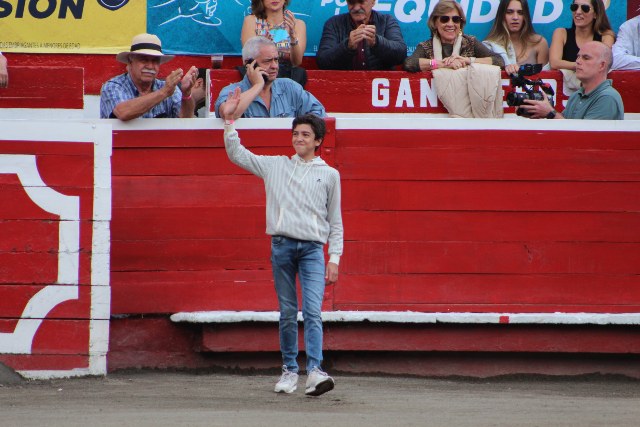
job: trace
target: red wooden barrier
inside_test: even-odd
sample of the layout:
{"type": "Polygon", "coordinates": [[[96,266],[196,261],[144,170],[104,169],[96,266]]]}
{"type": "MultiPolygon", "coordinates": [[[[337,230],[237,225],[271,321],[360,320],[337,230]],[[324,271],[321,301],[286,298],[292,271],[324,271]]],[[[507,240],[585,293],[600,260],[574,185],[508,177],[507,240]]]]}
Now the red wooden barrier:
{"type": "MultiPolygon", "coordinates": [[[[33,55],[11,54],[10,64],[19,64],[10,66],[10,85],[8,89],[0,89],[0,108],[62,108],[83,109],[83,95],[99,95],[102,84],[112,77],[125,72],[124,65],[117,63],[111,55],[33,55]]],[[[447,113],[437,98],[430,73],[408,73],[401,71],[382,72],[328,71],[308,69],[309,80],[306,88],[316,96],[330,113],[447,113]]],[[[615,88],[621,93],[627,113],[640,113],[640,101],[636,95],[638,86],[637,71],[616,71],[609,73],[615,88]]],[[[234,57],[228,59],[225,69],[211,70],[212,104],[223,87],[241,79],[239,72],[230,67],[240,60],[234,57]]],[[[210,59],[201,57],[179,57],[161,68],[161,78],[176,68],[188,69],[192,65],[205,68],[210,66],[210,59]]],[[[567,98],[563,93],[562,75],[555,70],[539,74],[541,78],[552,84],[556,90],[558,110],[562,110],[562,104],[567,98]]],[[[508,76],[503,73],[505,91],[509,90],[508,76]]],[[[507,108],[505,112],[512,113],[514,108],[507,108]]]]}
{"type": "Polygon", "coordinates": [[[0,88],[0,108],[43,108],[66,109],[84,109],[84,70],[80,67],[31,67],[11,65],[8,69],[10,77],[10,83],[8,88],[0,88]]]}
{"type": "MultiPolygon", "coordinates": [[[[346,242],[339,284],[328,287],[323,310],[515,313],[636,313],[640,311],[640,176],[637,165],[640,160],[637,125],[627,122],[621,127],[601,123],[510,120],[454,122],[459,129],[447,129],[448,121],[429,119],[381,119],[338,119],[324,153],[341,172],[346,242]]],[[[218,121],[212,128],[182,130],[145,128],[144,138],[134,129],[114,131],[114,217],[112,227],[112,308],[115,315],[143,315],[210,310],[255,311],[278,310],[270,273],[268,237],[264,235],[264,191],[261,181],[227,162],[218,121]]],[[[326,329],[328,350],[636,353],[640,347],[636,327],[502,325],[426,326],[329,324],[326,329]]],[[[207,362],[185,349],[178,336],[195,331],[182,323],[166,331],[174,337],[156,350],[140,352],[149,340],[163,330],[158,321],[141,318],[136,328],[151,328],[132,341],[121,331],[111,343],[111,367],[146,366],[205,366],[207,362]]],[[[277,326],[263,324],[206,326],[200,339],[191,335],[191,346],[211,351],[277,351],[277,326]]],[[[243,143],[256,152],[290,154],[288,125],[261,130],[259,121],[238,121],[243,143]]]]}
{"type": "MultiPolygon", "coordinates": [[[[308,70],[309,80],[305,88],[316,96],[330,113],[447,113],[437,97],[430,73],[409,73],[402,71],[334,71],[308,70]]],[[[613,80],[613,85],[621,94],[627,113],[640,112],[640,101],[637,96],[637,71],[616,71],[609,74],[609,78],[613,80]]],[[[211,74],[213,102],[223,87],[240,79],[239,73],[234,70],[212,70],[211,74]]],[[[563,94],[562,74],[558,71],[547,71],[539,74],[540,78],[552,84],[556,92],[556,104],[559,110],[563,109],[562,103],[569,98],[563,94]]],[[[506,93],[510,88],[508,75],[503,72],[503,85],[506,93]]],[[[514,109],[509,107],[506,112],[513,113],[514,109]]]]}
{"type": "MultiPolygon", "coordinates": [[[[334,161],[342,176],[346,245],[341,282],[332,288],[326,303],[330,310],[513,311],[534,312],[634,312],[640,310],[639,252],[640,184],[638,140],[635,132],[587,132],[543,130],[395,130],[337,129],[334,161]]],[[[114,313],[143,313],[155,306],[154,312],[238,309],[246,302],[246,310],[272,310],[277,308],[269,277],[268,242],[264,235],[264,196],[261,181],[227,162],[219,130],[191,130],[181,139],[166,131],[147,131],[145,140],[134,139],[147,147],[144,153],[132,146],[131,132],[115,132],[114,205],[112,268],[114,313]],[[193,148],[163,148],[189,141],[193,148]],[[152,278],[139,282],[140,271],[148,271],[152,278]],[[150,141],[155,141],[160,148],[150,148],[150,141]],[[142,155],[147,162],[138,170],[142,155]]],[[[243,142],[260,153],[288,152],[286,131],[243,130],[243,142]]]]}
{"type": "MultiPolygon", "coordinates": [[[[99,95],[103,83],[115,76],[125,72],[125,65],[116,61],[115,54],[36,54],[8,53],[3,53],[8,58],[10,77],[10,86],[16,86],[13,67],[28,67],[43,70],[65,68],[80,68],[84,70],[84,93],[88,95],[99,95]]],[[[177,68],[189,69],[192,65],[205,68],[211,66],[211,61],[209,57],[178,56],[177,58],[161,67],[160,77],[164,77],[177,68]]],[[[53,72],[47,78],[56,78],[57,74],[53,72]]],[[[225,60],[225,66],[230,65],[231,60],[225,60]]],[[[23,87],[32,87],[30,81],[29,86],[23,87]]],[[[3,94],[0,89],[0,97],[3,94]]],[[[63,82],[68,83],[64,78],[63,82]]]]}

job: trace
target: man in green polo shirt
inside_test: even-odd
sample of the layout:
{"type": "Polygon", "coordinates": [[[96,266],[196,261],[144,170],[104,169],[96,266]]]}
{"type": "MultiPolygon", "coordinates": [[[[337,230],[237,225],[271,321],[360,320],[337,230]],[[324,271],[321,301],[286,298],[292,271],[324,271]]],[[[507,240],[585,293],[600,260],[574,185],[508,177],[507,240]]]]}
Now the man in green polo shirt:
{"type": "Polygon", "coordinates": [[[593,41],[585,44],[579,51],[576,62],[576,76],[582,83],[581,88],[570,96],[565,109],[562,114],[555,111],[545,94],[543,101],[525,100],[526,105],[519,106],[531,114],[531,118],[564,119],[624,120],[624,108],[621,96],[611,85],[611,81],[606,78],[612,63],[612,53],[610,48],[601,42],[593,41]]]}

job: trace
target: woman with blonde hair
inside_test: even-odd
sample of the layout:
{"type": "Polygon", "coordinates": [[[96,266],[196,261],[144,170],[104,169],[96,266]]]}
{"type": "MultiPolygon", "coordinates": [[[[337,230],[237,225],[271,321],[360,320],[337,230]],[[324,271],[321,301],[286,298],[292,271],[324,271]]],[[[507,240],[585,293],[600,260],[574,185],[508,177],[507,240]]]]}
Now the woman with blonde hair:
{"type": "Polygon", "coordinates": [[[452,0],[439,0],[427,21],[432,38],[418,44],[413,54],[404,61],[404,69],[410,72],[430,71],[436,84],[436,91],[439,99],[452,117],[470,117],[485,118],[502,117],[503,113],[502,102],[501,69],[505,65],[502,57],[488,48],[474,36],[463,34],[463,30],[466,19],[460,4],[452,0]]]}
{"type": "Polygon", "coordinates": [[[505,62],[505,71],[510,74],[517,73],[520,65],[527,64],[547,64],[549,56],[549,47],[545,38],[535,32],[533,27],[527,0],[500,0],[495,19],[492,27],[486,39],[482,42],[493,51],[500,54],[505,62]]]}
{"type": "Polygon", "coordinates": [[[428,19],[427,23],[431,32],[432,38],[418,44],[413,54],[404,60],[404,69],[409,72],[430,71],[440,68],[460,69],[475,63],[493,65],[504,67],[504,62],[500,55],[493,52],[473,36],[463,34],[463,30],[466,20],[463,9],[455,0],[442,0],[437,3],[428,19]]]}

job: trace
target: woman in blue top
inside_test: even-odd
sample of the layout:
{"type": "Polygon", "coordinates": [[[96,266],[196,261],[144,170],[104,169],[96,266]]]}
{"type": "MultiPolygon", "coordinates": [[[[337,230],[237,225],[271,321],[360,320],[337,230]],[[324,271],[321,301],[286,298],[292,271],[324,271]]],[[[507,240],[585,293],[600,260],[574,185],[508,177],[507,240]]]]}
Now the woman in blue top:
{"type": "Polygon", "coordinates": [[[291,0],[251,0],[251,6],[252,14],[245,17],[241,33],[241,42],[243,46],[247,40],[255,36],[264,36],[274,41],[278,50],[280,63],[288,65],[299,66],[302,62],[307,41],[305,24],[302,20],[295,18],[292,12],[286,9],[291,0]]]}

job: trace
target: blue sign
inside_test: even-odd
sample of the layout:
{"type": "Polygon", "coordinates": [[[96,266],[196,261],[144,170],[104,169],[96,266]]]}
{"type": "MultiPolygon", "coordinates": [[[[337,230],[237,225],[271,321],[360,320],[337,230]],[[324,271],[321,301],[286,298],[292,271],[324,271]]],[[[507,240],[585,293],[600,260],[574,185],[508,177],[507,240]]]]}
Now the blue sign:
{"type": "MultiPolygon", "coordinates": [[[[244,17],[251,13],[250,0],[147,0],[147,31],[160,36],[166,53],[208,55],[216,53],[238,55],[241,51],[240,35],[244,17]]],[[[420,42],[430,38],[430,32],[426,24],[428,16],[439,0],[378,0],[375,9],[380,12],[394,15],[399,21],[409,52],[420,42]]],[[[291,0],[289,9],[307,25],[307,46],[306,55],[315,55],[320,39],[324,22],[333,15],[347,12],[346,0],[291,0]]],[[[529,4],[533,23],[537,32],[545,37],[550,44],[553,31],[559,27],[571,27],[572,15],[569,9],[572,0],[531,0],[529,4]]],[[[477,36],[481,41],[489,33],[500,0],[460,0],[467,19],[464,33],[477,36]]],[[[626,19],[627,0],[605,0],[607,15],[615,32],[626,19]]]]}

